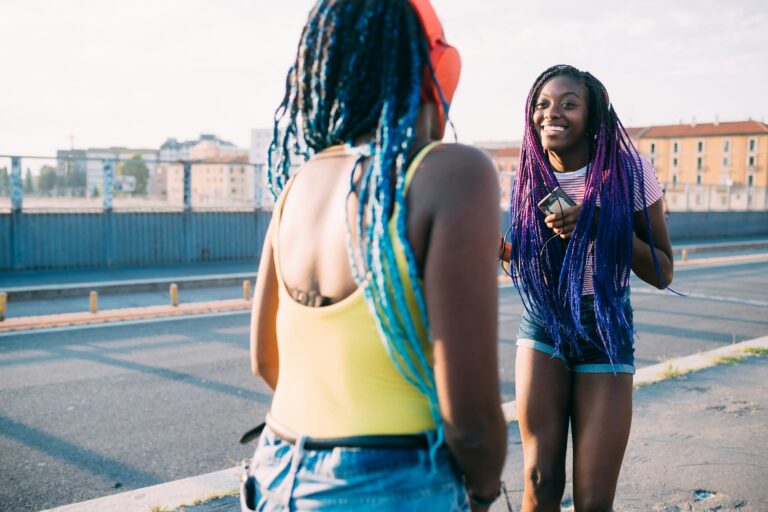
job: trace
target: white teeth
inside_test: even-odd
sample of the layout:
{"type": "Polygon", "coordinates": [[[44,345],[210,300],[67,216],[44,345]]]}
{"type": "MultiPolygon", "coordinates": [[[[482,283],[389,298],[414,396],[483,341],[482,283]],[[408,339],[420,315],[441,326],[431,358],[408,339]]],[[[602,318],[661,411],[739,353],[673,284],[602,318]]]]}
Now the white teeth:
{"type": "Polygon", "coordinates": [[[561,126],[553,126],[549,125],[547,126],[543,126],[542,129],[544,132],[553,133],[559,133],[564,132],[565,128],[561,126]]]}

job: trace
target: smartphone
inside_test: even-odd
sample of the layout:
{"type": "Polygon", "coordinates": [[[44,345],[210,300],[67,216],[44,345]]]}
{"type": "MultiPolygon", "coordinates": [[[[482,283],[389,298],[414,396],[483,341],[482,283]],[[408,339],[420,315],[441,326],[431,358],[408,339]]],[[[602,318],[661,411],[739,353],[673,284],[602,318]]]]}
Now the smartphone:
{"type": "Polygon", "coordinates": [[[541,200],[538,204],[538,208],[544,213],[548,215],[551,214],[560,213],[567,208],[576,206],[576,204],[560,187],[556,187],[555,189],[541,200]]]}

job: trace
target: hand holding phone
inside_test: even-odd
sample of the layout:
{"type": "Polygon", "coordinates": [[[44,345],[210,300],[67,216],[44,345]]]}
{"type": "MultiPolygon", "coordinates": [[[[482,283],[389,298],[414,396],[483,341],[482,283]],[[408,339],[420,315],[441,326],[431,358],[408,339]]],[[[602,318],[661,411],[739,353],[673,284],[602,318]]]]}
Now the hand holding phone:
{"type": "Polygon", "coordinates": [[[565,209],[576,206],[576,204],[560,187],[556,187],[553,191],[543,198],[538,204],[539,209],[544,213],[548,215],[557,213],[562,214],[565,209]]]}

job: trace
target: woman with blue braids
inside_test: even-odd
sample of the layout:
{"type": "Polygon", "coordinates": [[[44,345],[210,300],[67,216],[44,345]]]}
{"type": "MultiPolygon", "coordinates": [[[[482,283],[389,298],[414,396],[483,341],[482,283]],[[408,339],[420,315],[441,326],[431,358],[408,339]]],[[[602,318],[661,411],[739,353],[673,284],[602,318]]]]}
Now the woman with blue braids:
{"type": "Polygon", "coordinates": [[[503,259],[510,260],[512,277],[525,306],[517,339],[516,394],[520,430],[523,443],[525,483],[523,511],[559,511],[565,484],[565,463],[569,424],[573,439],[573,498],[576,511],[610,511],[630,429],[632,408],[632,376],[634,372],[633,321],[629,295],[630,271],[660,289],[671,284],[673,272],[672,251],[663,210],[662,193],[651,164],[640,157],[619,120],[604,86],[591,74],[566,65],[550,67],[537,78],[527,97],[524,141],[510,209],[509,243],[503,246],[503,259]],[[567,199],[550,194],[557,186],[575,205],[569,206],[567,199]]]}
{"type": "Polygon", "coordinates": [[[500,491],[500,476],[506,451],[506,428],[501,410],[497,355],[497,303],[498,185],[492,163],[478,150],[457,144],[440,144],[459,73],[458,52],[447,44],[434,11],[427,0],[320,0],[310,13],[287,77],[285,96],[276,113],[275,136],[270,150],[269,181],[277,200],[263,250],[254,297],[251,344],[252,370],[275,391],[266,426],[253,459],[256,510],[486,510],[500,491]],[[299,159],[305,160],[295,172],[288,173],[299,159]]]}

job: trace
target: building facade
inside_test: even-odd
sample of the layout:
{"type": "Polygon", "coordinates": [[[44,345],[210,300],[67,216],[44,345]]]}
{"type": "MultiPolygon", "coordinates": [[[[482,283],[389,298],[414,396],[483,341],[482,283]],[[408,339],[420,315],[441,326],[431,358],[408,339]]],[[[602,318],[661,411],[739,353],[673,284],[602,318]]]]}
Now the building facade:
{"type": "MultiPolygon", "coordinates": [[[[248,150],[221,144],[217,141],[205,140],[190,148],[188,159],[192,161],[191,176],[191,199],[194,207],[254,207],[254,168],[248,161],[248,150]]],[[[184,205],[183,163],[162,164],[162,172],[166,177],[167,201],[173,205],[184,205]]]]}
{"type": "Polygon", "coordinates": [[[768,125],[758,121],[749,120],[733,122],[696,123],[638,128],[631,129],[631,135],[641,153],[653,163],[661,182],[670,185],[686,184],[764,187],[768,186],[768,125]]]}
{"type": "Polygon", "coordinates": [[[158,151],[154,149],[117,147],[110,147],[108,148],[89,148],[85,150],[87,159],[86,166],[86,184],[87,196],[91,197],[103,195],[103,183],[104,177],[103,168],[105,160],[111,160],[115,161],[115,174],[116,176],[117,166],[122,162],[132,159],[135,155],[139,155],[147,167],[149,172],[149,179],[147,183],[147,194],[152,194],[152,178],[158,157],[158,151]]]}
{"type": "Polygon", "coordinates": [[[474,144],[486,153],[491,159],[497,171],[500,189],[500,206],[505,209],[509,208],[514,180],[518,170],[520,155],[520,142],[479,142],[474,144]]]}

